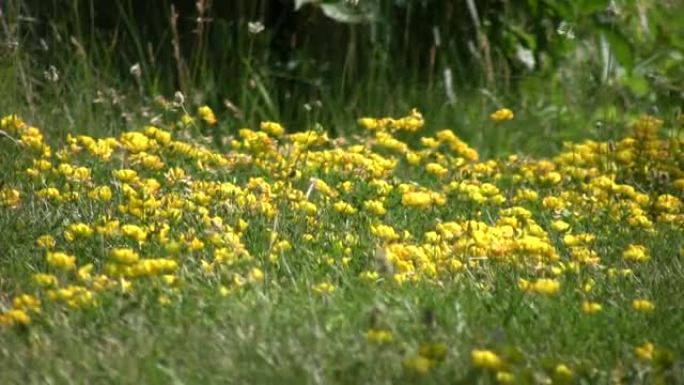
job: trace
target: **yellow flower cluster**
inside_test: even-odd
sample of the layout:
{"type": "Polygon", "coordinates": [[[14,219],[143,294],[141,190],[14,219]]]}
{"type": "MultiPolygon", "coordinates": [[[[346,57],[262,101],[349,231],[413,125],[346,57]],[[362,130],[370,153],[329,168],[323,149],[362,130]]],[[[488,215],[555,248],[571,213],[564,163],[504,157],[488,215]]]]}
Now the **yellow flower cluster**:
{"type": "Polygon", "coordinates": [[[473,365],[483,369],[496,371],[502,368],[504,364],[502,360],[497,354],[490,350],[475,349],[471,353],[471,360],[473,365]]]}
{"type": "Polygon", "coordinates": [[[5,186],[0,189],[0,206],[6,206],[14,208],[18,206],[21,201],[20,194],[19,190],[5,186]]]}
{"type": "MultiPolygon", "coordinates": [[[[561,153],[550,159],[519,157],[480,161],[478,153],[449,129],[407,140],[426,124],[417,110],[402,118],[362,118],[358,122],[367,129],[360,138],[330,141],[325,134],[314,130],[288,134],[279,122],[261,122],[259,130],[241,129],[226,153],[175,136],[174,131],[153,126],[107,138],[70,136],[53,151],[40,130],[11,115],[0,120],[0,128],[17,137],[27,155],[12,165],[20,179],[0,188],[0,209],[3,213],[38,206],[47,210],[73,213],[69,220],[34,238],[39,254],[26,293],[16,293],[14,302],[0,310],[0,326],[30,325],[36,317],[50,317],[48,302],[73,310],[103,306],[102,296],[156,295],[151,303],[169,306],[190,285],[203,285],[223,297],[272,283],[303,288],[321,302],[335,298],[353,283],[382,288],[419,284],[440,287],[470,279],[483,294],[493,290],[497,270],[515,271],[512,287],[524,301],[554,302],[572,292],[573,310],[585,317],[603,317],[616,302],[599,296],[602,287],[616,281],[634,279],[643,268],[658,262],[661,257],[652,247],[661,233],[684,231],[684,173],[680,165],[684,150],[684,140],[657,137],[663,122],[653,117],[640,118],[633,126],[634,134],[610,144],[593,141],[566,144],[561,153]],[[297,281],[301,265],[316,274],[303,285],[297,281]]],[[[515,383],[515,374],[507,363],[507,355],[477,348],[470,353],[471,365],[487,372],[500,383],[515,383]]],[[[445,357],[447,348],[434,344],[405,359],[405,370],[427,374],[445,357]]],[[[369,342],[386,345],[398,337],[387,329],[371,328],[364,335],[369,342]]],[[[653,313],[657,304],[643,298],[619,305],[630,312],[653,313]]],[[[554,363],[548,374],[562,383],[574,377],[571,367],[554,363]]],[[[200,107],[198,115],[208,126],[217,123],[210,108],[200,107]]],[[[514,114],[505,108],[490,116],[495,121],[511,120],[514,114]]],[[[635,351],[639,357],[650,357],[647,344],[635,351]]]]}
{"type": "Polygon", "coordinates": [[[205,105],[198,108],[198,114],[203,121],[207,124],[211,126],[216,124],[217,120],[213,111],[210,107],[209,107],[205,105]]]}
{"type": "Polygon", "coordinates": [[[366,339],[370,342],[378,344],[385,344],[389,343],[393,341],[393,336],[391,332],[387,330],[383,329],[369,329],[366,334],[366,339]]]}
{"type": "Polygon", "coordinates": [[[425,124],[422,114],[417,109],[413,109],[410,114],[402,118],[396,119],[389,117],[379,119],[367,117],[360,118],[358,122],[361,126],[369,130],[378,131],[388,130],[393,131],[402,131],[415,132],[421,129],[425,124]]]}
{"type": "Polygon", "coordinates": [[[262,122],[260,126],[261,130],[272,136],[277,137],[279,137],[283,135],[285,131],[284,129],[279,123],[275,122],[265,121],[267,122],[262,122]]]}
{"type": "Polygon", "coordinates": [[[510,109],[506,108],[503,108],[496,111],[490,115],[490,119],[496,122],[499,122],[511,120],[514,118],[514,114],[510,109]]]}

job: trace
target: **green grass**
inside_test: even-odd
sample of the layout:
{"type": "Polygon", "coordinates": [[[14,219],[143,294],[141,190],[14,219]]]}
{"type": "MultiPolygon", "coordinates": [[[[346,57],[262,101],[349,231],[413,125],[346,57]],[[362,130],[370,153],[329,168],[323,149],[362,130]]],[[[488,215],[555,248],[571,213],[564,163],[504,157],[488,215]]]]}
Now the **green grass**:
{"type": "MultiPolygon", "coordinates": [[[[607,78],[596,75],[605,70],[589,28],[584,41],[560,43],[557,68],[510,76],[508,62],[495,67],[493,83],[444,52],[436,68],[456,70],[455,103],[449,102],[441,72],[434,69],[426,83],[423,58],[408,51],[393,57],[390,42],[369,46],[360,27],[341,30],[338,37],[349,34],[341,73],[320,68],[316,52],[298,51],[295,58],[301,66],[292,74],[273,64],[267,35],[238,34],[231,39],[201,42],[186,58],[189,74],[177,73],[175,59],[161,55],[156,63],[148,62],[132,12],[121,20],[134,50],[113,51],[102,37],[81,29],[82,13],[54,19],[43,31],[8,7],[9,34],[21,43],[17,49],[3,46],[0,61],[0,116],[15,113],[40,129],[51,149],[53,168],[62,162],[91,168],[92,176],[81,183],[50,170],[31,178],[26,171],[39,156],[35,151],[0,135],[0,193],[21,192],[18,204],[0,204],[0,316],[11,309],[14,297],[28,292],[41,300],[41,313],[30,313],[31,324],[0,327],[0,384],[52,383],[179,384],[243,383],[320,384],[396,383],[495,384],[498,372],[512,372],[519,384],[684,384],[684,236],[684,207],[675,208],[669,221],[655,202],[665,193],[683,199],[684,171],[681,110],[676,97],[676,47],[657,45],[647,52],[634,52],[635,70],[624,75],[609,65],[607,78]],[[131,151],[118,147],[107,162],[67,146],[67,135],[118,138],[127,131],[141,131],[152,121],[179,141],[233,158],[243,154],[264,163],[220,165],[181,154],[168,145],[147,149],[166,164],[157,171],[134,162],[131,151]],[[54,273],[63,288],[72,283],[96,292],[93,283],[50,265],[35,240],[46,233],[56,237],[57,248],[75,256],[78,268],[92,262],[94,274],[109,275],[109,287],[95,294],[97,306],[74,309],[31,281],[34,273],[54,273]],[[539,264],[534,250],[503,252],[518,262],[499,261],[498,236],[486,239],[484,257],[473,247],[479,237],[470,220],[480,221],[499,232],[503,208],[522,206],[531,212],[534,223],[519,223],[515,239],[541,231],[559,259],[539,264]],[[433,277],[415,259],[417,282],[396,283],[400,262],[383,260],[390,244],[426,245],[439,223],[458,222],[464,230],[445,242],[449,251],[433,277]],[[346,152],[356,143],[366,146],[364,157],[381,156],[398,162],[383,178],[394,188],[385,198],[386,215],[373,216],[363,202],[380,197],[363,167],[345,171],[344,162],[326,169],[316,161],[323,153],[346,152]],[[378,138],[355,122],[361,116],[402,116],[416,106],[428,122],[419,133],[392,132],[414,152],[425,151],[425,159],[412,167],[404,154],[378,145],[378,138]],[[171,284],[158,277],[122,279],[106,271],[113,247],[130,247],[146,258],[170,258],[179,264],[171,284]],[[494,183],[506,199],[504,204],[482,203],[468,193],[446,192],[446,204],[420,208],[403,206],[401,183],[441,193],[451,182],[494,183]],[[289,137],[266,139],[274,147],[251,151],[238,133],[243,126],[257,130],[262,120],[279,121],[291,133],[313,129],[334,139],[297,155],[289,137]],[[139,183],[131,182],[140,199],[176,196],[183,202],[179,219],[162,215],[171,205],[167,201],[141,218],[118,208],[137,204],[111,171],[127,167],[162,183],[159,192],[145,192],[139,183]],[[229,231],[204,220],[198,205],[236,230],[244,219],[250,226],[237,232],[250,257],[206,272],[201,261],[214,261],[213,234],[229,231]],[[72,243],[63,234],[73,222],[99,226],[103,216],[156,229],[142,245],[121,235],[98,235],[72,243]],[[648,110],[664,121],[658,137],[636,138],[666,150],[664,157],[634,149],[622,139],[634,134],[632,123],[648,110]],[[597,240],[576,248],[597,253],[601,262],[571,267],[578,259],[553,224],[558,218],[570,223],[569,234],[593,233],[597,240]],[[448,127],[481,155],[473,162],[444,143],[432,152],[420,141],[448,127]],[[573,150],[564,142],[581,143],[588,139],[605,143],[575,169],[556,156],[573,150]],[[519,279],[553,278],[561,284],[557,294],[524,293],[519,279]],[[216,196],[203,205],[195,193],[211,190],[204,184],[232,182],[245,193],[216,196]],[[496,371],[477,367],[470,355],[475,349],[491,349],[505,362],[496,371]],[[216,110],[218,125],[179,123],[185,111],[194,116],[204,103],[216,110]],[[638,94],[625,83],[662,64],[663,74],[638,94]],[[629,244],[645,245],[651,259],[641,264],[625,260],[621,254],[629,244]],[[40,197],[38,191],[48,186],[81,194],[64,202],[40,197]],[[329,198],[316,188],[306,200],[311,176],[322,179],[339,192],[339,198],[329,198]],[[401,238],[391,243],[372,233],[372,226],[382,223],[395,229],[401,238]],[[87,196],[98,185],[110,186],[113,200],[103,203],[87,196]],[[257,202],[270,202],[275,216],[238,202],[249,195],[257,202]],[[375,329],[391,332],[393,341],[383,344],[371,342],[366,333],[375,329]],[[502,107],[513,109],[514,120],[494,123],[489,114],[502,107]],[[634,312],[631,301],[645,297],[656,305],[652,313],[634,312]],[[177,184],[168,183],[164,174],[172,167],[182,167],[188,176],[177,184]],[[647,204],[617,192],[619,183],[651,198],[647,204]],[[651,360],[640,360],[633,349],[650,341],[655,347],[651,360]],[[558,196],[571,206],[561,210],[549,209],[541,199],[558,196]],[[539,193],[537,201],[512,202],[523,187],[539,193]],[[345,216],[333,208],[340,198],[354,206],[359,213],[345,216]],[[173,251],[157,232],[164,223],[181,251],[173,251]],[[558,185],[543,180],[548,160],[561,175],[558,185]],[[428,358],[430,369],[420,374],[408,364],[417,357],[428,358]],[[585,315],[580,304],[588,300],[602,304],[602,312],[585,315]],[[430,161],[447,167],[447,175],[439,178],[425,170],[430,161]],[[602,175],[616,178],[610,192],[594,189],[602,175]],[[305,200],[317,204],[317,214],[308,216],[296,206],[305,200]],[[622,145],[637,154],[631,163],[617,159],[622,145]],[[649,229],[630,223],[639,212],[654,225],[649,229]],[[274,252],[273,232],[293,247],[274,252]],[[259,268],[265,278],[241,285],[253,268],[259,268]],[[59,71],[59,81],[50,81],[42,75],[51,64],[59,71]],[[171,102],[176,88],[186,92],[183,108],[171,102]],[[130,77],[128,67],[142,62],[143,78],[130,77]],[[314,288],[322,282],[336,287],[331,294],[318,294],[314,288]],[[574,372],[570,380],[555,373],[561,363],[574,372]],[[445,351],[443,358],[420,352],[426,346],[445,351]],[[251,177],[262,177],[266,184],[247,188],[251,177]],[[206,243],[202,250],[190,250],[194,237],[206,243]],[[377,272],[379,279],[367,283],[361,273],[377,272]],[[44,37],[51,49],[42,52],[36,36],[44,37]],[[452,260],[463,264],[461,269],[446,268],[452,260]],[[621,277],[620,269],[631,269],[633,274],[621,277]],[[59,158],[60,147],[73,154],[59,158]],[[354,182],[348,193],[340,183],[354,182]],[[244,147],[231,147],[234,138],[244,147]],[[121,288],[132,281],[132,291],[121,288]]],[[[215,39],[241,26],[217,20],[215,39]]],[[[4,127],[9,136],[18,141],[22,132],[4,127]]]]}
{"type": "MultiPolygon", "coordinates": [[[[256,291],[228,299],[216,296],[215,291],[200,289],[187,292],[173,305],[163,308],[142,299],[115,299],[104,310],[91,314],[58,317],[47,325],[36,325],[34,330],[3,335],[2,359],[4,383],[41,383],[51,379],[56,382],[165,383],[275,383],[281,381],[289,383],[327,383],[414,382],[401,366],[402,360],[416,352],[421,344],[437,341],[448,345],[447,359],[422,381],[429,383],[453,383],[468,376],[470,349],[484,347],[517,353],[530,371],[543,372],[544,366],[566,361],[590,383],[608,383],[608,370],[625,364],[623,360],[632,353],[625,346],[645,339],[660,341],[678,353],[682,353],[681,339],[673,339],[674,333],[681,332],[681,309],[664,309],[649,317],[639,317],[608,308],[599,316],[590,319],[580,312],[572,295],[564,295],[559,299],[532,301],[512,308],[515,314],[507,326],[501,323],[518,299],[510,290],[511,275],[501,274],[497,276],[499,288],[492,296],[485,296],[466,283],[445,288],[415,287],[408,289],[378,290],[366,287],[346,287],[325,301],[316,300],[301,290],[277,288],[256,291]],[[374,346],[365,341],[364,334],[372,319],[393,331],[396,340],[388,346],[374,346]],[[424,320],[426,311],[433,312],[434,324],[427,324],[424,320]]],[[[656,299],[669,298],[665,289],[656,299]]]]}
{"type": "MultiPolygon", "coordinates": [[[[681,356],[684,352],[682,299],[681,218],[669,225],[658,220],[652,204],[645,210],[655,224],[652,232],[610,217],[607,205],[631,200],[616,195],[595,204],[569,197],[576,213],[554,213],[538,202],[521,203],[547,234],[562,263],[546,262],[539,271],[534,252],[511,252],[520,262],[481,261],[476,252],[458,249],[458,240],[475,241],[470,229],[446,243],[454,248],[448,258],[463,262],[467,268],[453,273],[439,266],[436,278],[417,272],[418,282],[399,284],[377,264],[380,238],[369,233],[371,226],[380,222],[414,235],[397,242],[420,245],[439,222],[479,220],[492,227],[519,188],[526,186],[547,197],[585,189],[583,182],[566,175],[559,185],[550,185],[535,177],[521,184],[510,179],[523,164],[500,161],[504,178],[497,179],[477,171],[477,163],[454,168],[444,180],[403,162],[385,179],[396,189],[386,197],[387,215],[375,219],[363,209],[363,202],[376,195],[368,177],[336,168],[326,172],[310,163],[329,146],[298,156],[290,151],[282,138],[280,150],[292,163],[281,165],[273,160],[274,150],[258,151],[251,155],[266,161],[262,166],[250,165],[201,168],[190,158],[176,154],[170,145],[148,150],[161,156],[167,164],[160,172],[132,163],[131,153],[116,149],[111,162],[100,161],[84,152],[76,153],[67,162],[92,168],[91,182],[75,182],[49,171],[34,179],[23,171],[31,165],[32,151],[2,140],[3,187],[21,190],[21,204],[2,208],[0,242],[5,246],[0,264],[4,310],[9,310],[14,295],[33,293],[42,300],[42,310],[27,327],[19,325],[0,330],[0,383],[279,383],[494,383],[495,373],[473,368],[470,355],[473,349],[492,349],[507,363],[499,369],[515,373],[518,383],[532,383],[555,378],[555,383],[610,383],[611,375],[644,384],[659,378],[669,384],[682,382],[681,356]],[[269,186],[250,190],[264,201],[272,203],[278,218],[239,207],[237,196],[215,197],[204,207],[234,227],[241,218],[250,224],[240,237],[252,258],[204,273],[200,261],[212,261],[214,246],[207,242],[216,230],[188,205],[179,221],[164,219],[153,212],[142,218],[120,212],[117,206],[135,205],[113,178],[112,170],[128,166],[163,183],[158,198],[177,193],[187,202],[195,200],[191,190],[204,191],[200,183],[229,181],[244,189],[251,176],[263,176],[269,186]],[[45,254],[34,242],[43,233],[55,236],[58,249],[77,256],[77,266],[94,263],[94,274],[106,272],[111,247],[133,247],[144,257],[167,257],[178,261],[177,284],[167,285],[156,278],[126,278],[134,284],[133,291],[123,291],[115,275],[108,289],[96,294],[98,306],[75,309],[50,299],[47,290],[37,288],[30,278],[36,272],[53,272],[64,284],[92,285],[46,263],[45,254]],[[422,209],[403,206],[396,186],[408,181],[438,192],[452,180],[458,182],[471,178],[496,184],[509,201],[504,204],[474,204],[466,195],[450,194],[446,205],[422,209]],[[525,293],[518,289],[519,278],[554,277],[550,269],[573,261],[571,251],[551,224],[559,215],[572,225],[572,234],[591,233],[597,238],[589,247],[601,257],[600,266],[587,265],[560,273],[561,290],[553,296],[525,293]],[[62,234],[71,222],[96,223],[103,213],[126,223],[170,225],[170,236],[185,245],[178,254],[169,251],[155,235],[140,245],[121,236],[98,236],[71,243],[62,234]],[[311,199],[319,207],[315,226],[275,189],[271,199],[262,188],[276,189],[277,183],[292,183],[286,191],[305,193],[309,176],[322,177],[361,212],[348,216],[334,211],[331,201],[315,190],[311,199]],[[404,364],[428,343],[446,347],[445,357],[431,361],[433,366],[426,374],[415,373],[404,364]],[[41,198],[35,193],[47,185],[80,192],[82,197],[62,203],[41,198]],[[622,251],[631,243],[646,245],[652,259],[646,263],[624,261],[622,251]],[[102,183],[110,185],[115,193],[112,202],[98,202],[86,197],[88,191],[102,183]],[[185,168],[189,181],[176,185],[165,183],[163,173],[174,165],[185,168]],[[652,362],[639,362],[632,349],[650,340],[658,349],[652,362]],[[252,267],[259,267],[265,275],[264,282],[235,286],[234,273],[246,277],[252,267]],[[394,341],[380,346],[365,338],[369,329],[389,330],[394,341]],[[645,297],[657,305],[650,315],[631,310],[631,300],[645,297]],[[293,246],[271,257],[273,230],[293,246]],[[580,303],[587,298],[602,304],[604,310],[592,316],[582,313],[580,303]],[[573,381],[565,382],[553,373],[561,362],[573,370],[573,381]],[[337,290],[327,295],[316,294],[314,285],[329,281],[337,290]],[[381,280],[371,284],[359,278],[361,271],[379,271],[381,280]],[[634,276],[610,278],[608,269],[632,268],[634,276]],[[204,250],[189,250],[193,235],[205,241],[204,250]],[[354,188],[346,194],[338,183],[354,181],[354,188]],[[303,175],[285,173],[293,164],[303,175]],[[314,242],[303,241],[303,233],[313,233],[314,242]],[[595,285],[590,292],[583,289],[591,279],[595,285]],[[160,296],[170,301],[160,305],[160,296]]],[[[681,177],[681,169],[671,169],[682,157],[675,149],[671,157],[656,161],[647,157],[622,170],[618,182],[630,184],[653,199],[677,187],[638,179],[641,167],[668,169],[674,181],[681,177]]],[[[399,159],[403,157],[375,146],[378,155],[399,159]]],[[[423,134],[400,133],[414,143],[423,134]]],[[[182,127],[171,125],[175,137],[183,137],[182,127]]],[[[436,153],[458,159],[443,148],[436,153]]],[[[612,162],[608,154],[596,166],[612,162]]],[[[59,142],[54,141],[53,154],[58,154],[59,142]]],[[[249,153],[245,150],[231,150],[228,154],[249,153]]],[[[536,231],[522,225],[520,232],[536,231]]],[[[495,129],[510,129],[505,122],[495,129]]]]}

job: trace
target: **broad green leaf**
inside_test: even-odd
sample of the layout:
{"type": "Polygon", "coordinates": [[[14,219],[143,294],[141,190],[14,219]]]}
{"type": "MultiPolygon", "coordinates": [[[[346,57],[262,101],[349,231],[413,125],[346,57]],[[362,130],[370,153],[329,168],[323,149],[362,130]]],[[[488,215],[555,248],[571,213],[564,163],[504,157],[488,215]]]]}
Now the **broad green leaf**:
{"type": "Polygon", "coordinates": [[[641,97],[645,96],[650,90],[650,87],[648,82],[643,76],[639,75],[634,75],[630,76],[627,76],[622,79],[622,81],[636,96],[641,97]]]}
{"type": "Polygon", "coordinates": [[[374,20],[374,15],[370,12],[363,9],[350,6],[344,2],[338,2],[334,3],[323,3],[319,5],[326,16],[336,21],[343,23],[360,23],[369,22],[374,20]]]}
{"type": "Polygon", "coordinates": [[[629,71],[634,67],[635,58],[634,57],[633,47],[624,35],[617,31],[610,29],[604,28],[602,32],[610,47],[610,50],[617,60],[619,64],[629,71]]]}

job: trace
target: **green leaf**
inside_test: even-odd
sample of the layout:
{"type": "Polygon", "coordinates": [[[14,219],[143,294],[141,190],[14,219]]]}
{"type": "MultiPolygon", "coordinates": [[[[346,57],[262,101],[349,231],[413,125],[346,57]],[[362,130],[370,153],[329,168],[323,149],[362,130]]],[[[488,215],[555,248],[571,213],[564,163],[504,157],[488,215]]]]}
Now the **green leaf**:
{"type": "Polygon", "coordinates": [[[584,15],[589,15],[599,11],[605,10],[609,4],[609,0],[582,0],[577,3],[577,7],[579,12],[584,15]]]}
{"type": "Polygon", "coordinates": [[[508,24],[510,33],[514,35],[518,39],[524,41],[527,47],[533,50],[537,49],[537,40],[535,34],[529,33],[524,29],[516,25],[508,24]]]}
{"type": "Polygon", "coordinates": [[[567,4],[564,2],[545,2],[545,8],[547,16],[555,17],[559,17],[560,19],[568,21],[576,18],[575,12],[571,4],[567,4]]]}
{"type": "Polygon", "coordinates": [[[633,48],[631,44],[625,36],[619,32],[610,29],[604,28],[602,32],[607,41],[610,46],[610,50],[620,64],[629,71],[634,67],[634,63],[635,61],[633,48]]]}
{"type": "Polygon", "coordinates": [[[317,0],[295,0],[295,2],[294,7],[295,11],[300,9],[303,6],[309,3],[315,3],[313,4],[320,2],[317,0]]]}
{"type": "Polygon", "coordinates": [[[344,2],[337,2],[333,3],[323,3],[319,5],[326,16],[338,22],[352,24],[370,22],[375,19],[374,14],[359,7],[353,7],[344,2]]]}
{"type": "Polygon", "coordinates": [[[307,4],[311,4],[316,6],[320,5],[329,4],[341,4],[345,2],[344,0],[295,0],[295,2],[294,7],[295,11],[299,9],[307,4]]]}
{"type": "Polygon", "coordinates": [[[367,8],[359,6],[353,6],[342,0],[295,0],[294,9],[298,10],[307,4],[311,4],[320,7],[325,16],[338,22],[350,24],[370,22],[375,20],[375,15],[367,8]]]}
{"type": "Polygon", "coordinates": [[[648,82],[643,76],[639,75],[631,75],[633,76],[628,76],[622,79],[622,81],[636,96],[641,97],[647,95],[650,90],[650,87],[648,82]]]}

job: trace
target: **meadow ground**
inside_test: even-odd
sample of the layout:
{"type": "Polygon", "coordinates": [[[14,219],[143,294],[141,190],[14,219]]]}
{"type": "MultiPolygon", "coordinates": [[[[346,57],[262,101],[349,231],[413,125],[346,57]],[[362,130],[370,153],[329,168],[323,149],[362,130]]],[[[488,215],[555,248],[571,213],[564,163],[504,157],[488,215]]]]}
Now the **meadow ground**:
{"type": "MultiPolygon", "coordinates": [[[[70,136],[58,140],[16,115],[2,118],[0,144],[0,384],[55,383],[175,384],[248,383],[374,384],[407,383],[502,384],[684,384],[684,254],[684,203],[684,142],[679,135],[682,120],[667,128],[656,117],[644,116],[631,122],[628,136],[614,141],[568,143],[550,158],[515,155],[487,160],[450,130],[431,127],[415,109],[402,118],[359,118],[357,135],[332,139],[320,128],[296,133],[272,121],[241,131],[220,149],[199,134],[218,123],[208,106],[190,112],[178,105],[176,116],[152,126],[139,126],[113,137],[70,136]]],[[[506,129],[515,112],[501,108],[484,123],[489,130],[506,129]]]]}

